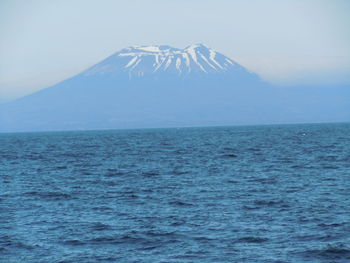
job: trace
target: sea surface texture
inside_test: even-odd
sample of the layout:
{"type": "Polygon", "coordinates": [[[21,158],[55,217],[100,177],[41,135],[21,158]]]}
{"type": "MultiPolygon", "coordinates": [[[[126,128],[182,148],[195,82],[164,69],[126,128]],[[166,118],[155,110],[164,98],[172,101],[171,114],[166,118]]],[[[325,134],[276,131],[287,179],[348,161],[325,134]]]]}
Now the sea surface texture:
{"type": "Polygon", "coordinates": [[[155,262],[232,262],[271,263],[304,262],[350,263],[350,124],[297,125],[164,129],[0,134],[0,263],[40,263],[155,262]]]}

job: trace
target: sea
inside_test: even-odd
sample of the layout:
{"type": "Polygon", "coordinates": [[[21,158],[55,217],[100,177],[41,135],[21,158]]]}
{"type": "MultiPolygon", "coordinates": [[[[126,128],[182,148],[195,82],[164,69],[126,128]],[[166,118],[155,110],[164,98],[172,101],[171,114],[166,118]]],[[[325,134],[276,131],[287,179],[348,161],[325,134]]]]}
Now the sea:
{"type": "Polygon", "coordinates": [[[0,263],[52,263],[143,262],[147,263],[166,262],[185,262],[290,263],[299,262],[326,263],[350,263],[350,123],[314,124],[156,129],[91,131],[77,131],[0,134],[0,263]]]}

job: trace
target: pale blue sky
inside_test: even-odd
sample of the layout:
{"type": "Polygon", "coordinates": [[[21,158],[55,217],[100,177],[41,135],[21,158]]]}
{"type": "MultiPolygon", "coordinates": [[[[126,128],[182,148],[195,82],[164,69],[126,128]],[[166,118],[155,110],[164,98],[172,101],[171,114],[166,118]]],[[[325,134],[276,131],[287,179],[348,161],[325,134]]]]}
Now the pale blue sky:
{"type": "Polygon", "coordinates": [[[133,45],[166,44],[181,48],[193,43],[203,43],[235,60],[270,82],[278,84],[329,84],[350,83],[350,1],[346,0],[179,0],[127,0],[121,1],[113,0],[0,0],[0,101],[6,100],[21,96],[46,87],[76,74],[122,48],[133,45]]]}

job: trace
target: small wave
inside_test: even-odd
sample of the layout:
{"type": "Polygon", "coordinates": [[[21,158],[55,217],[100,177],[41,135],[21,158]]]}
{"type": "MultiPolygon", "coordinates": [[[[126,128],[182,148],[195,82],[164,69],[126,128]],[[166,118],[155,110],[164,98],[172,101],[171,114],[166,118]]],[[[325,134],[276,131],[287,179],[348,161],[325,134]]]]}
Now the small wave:
{"type": "Polygon", "coordinates": [[[111,186],[115,186],[119,184],[113,181],[104,181],[103,183],[106,185],[111,186]]]}
{"type": "Polygon", "coordinates": [[[179,220],[174,222],[173,222],[169,225],[174,226],[178,226],[182,225],[186,223],[187,222],[183,220],[179,220]]]}
{"type": "Polygon", "coordinates": [[[284,202],[279,200],[280,201],[264,200],[258,200],[254,201],[254,204],[258,206],[268,206],[268,207],[280,205],[284,204],[284,202]]]}
{"type": "Polygon", "coordinates": [[[193,206],[193,204],[188,203],[178,200],[174,201],[171,201],[169,204],[177,206],[193,206]]]}
{"type": "Polygon", "coordinates": [[[175,231],[169,232],[164,232],[152,231],[148,231],[143,233],[147,235],[148,236],[152,237],[169,238],[174,238],[178,236],[175,231]]]}
{"type": "Polygon", "coordinates": [[[94,245],[111,245],[125,243],[133,243],[131,244],[142,242],[145,240],[142,238],[135,237],[133,236],[126,235],[124,236],[101,236],[86,240],[76,240],[78,239],[67,240],[63,241],[62,244],[70,246],[75,246],[94,245]]]}
{"type": "Polygon", "coordinates": [[[172,172],[176,175],[180,175],[189,174],[189,172],[185,171],[176,170],[172,172]]]}
{"type": "Polygon", "coordinates": [[[236,240],[236,242],[243,243],[260,243],[267,242],[268,240],[268,238],[264,238],[258,237],[249,236],[247,237],[243,237],[236,240]]]}
{"type": "Polygon", "coordinates": [[[299,191],[302,189],[299,187],[291,187],[287,189],[284,191],[287,193],[294,193],[299,191]]]}
{"type": "Polygon", "coordinates": [[[194,240],[201,242],[209,242],[215,240],[214,238],[210,238],[203,236],[198,236],[200,237],[195,237],[194,240]]]}
{"type": "Polygon", "coordinates": [[[97,211],[107,211],[114,210],[110,207],[106,206],[99,206],[95,207],[92,207],[92,210],[97,211]]]}
{"type": "Polygon", "coordinates": [[[104,236],[95,238],[89,240],[88,243],[96,243],[100,245],[101,244],[115,244],[123,242],[121,240],[121,239],[115,237],[109,236],[104,236]]]}
{"type": "Polygon", "coordinates": [[[104,175],[104,176],[109,177],[117,177],[125,175],[125,173],[117,170],[109,170],[111,171],[107,171],[104,175]]]}
{"type": "Polygon", "coordinates": [[[224,158],[234,158],[239,157],[235,154],[225,154],[221,156],[224,158]]]}
{"type": "Polygon", "coordinates": [[[6,154],[2,153],[2,157],[5,161],[6,159],[9,160],[17,160],[18,158],[18,156],[16,155],[6,154]]]}
{"type": "Polygon", "coordinates": [[[10,236],[6,235],[0,237],[0,247],[4,249],[5,251],[8,247],[9,250],[16,249],[20,249],[31,250],[35,248],[37,246],[26,244],[20,240],[16,239],[14,239],[10,236]]]}
{"type": "Polygon", "coordinates": [[[158,248],[158,246],[151,246],[147,247],[140,248],[142,249],[140,250],[147,250],[145,251],[149,250],[152,250],[158,248]]]}
{"type": "Polygon", "coordinates": [[[123,236],[119,239],[120,241],[120,243],[127,243],[131,244],[142,243],[149,243],[148,240],[142,237],[135,235],[129,234],[127,234],[123,236]]]}
{"type": "Polygon", "coordinates": [[[65,152],[58,155],[58,156],[64,159],[65,158],[77,158],[77,159],[82,157],[83,155],[79,152],[65,152]]]}
{"type": "Polygon", "coordinates": [[[259,209],[259,207],[253,206],[249,206],[245,205],[241,207],[245,210],[255,210],[259,209]]]}
{"type": "Polygon", "coordinates": [[[324,165],[323,164],[322,169],[338,169],[339,167],[338,166],[330,165],[324,165]]]}
{"type": "Polygon", "coordinates": [[[291,165],[290,168],[295,169],[309,169],[313,167],[307,165],[301,164],[297,164],[295,165],[291,165]]]}
{"type": "Polygon", "coordinates": [[[312,250],[308,250],[302,253],[305,256],[309,258],[312,257],[312,258],[316,258],[328,260],[337,260],[339,259],[344,260],[342,259],[350,260],[350,250],[349,248],[344,246],[345,245],[335,245],[337,246],[328,245],[328,246],[322,249],[312,250]]]}
{"type": "Polygon", "coordinates": [[[160,175],[158,171],[145,171],[147,172],[142,172],[142,176],[149,177],[157,176],[160,175]]]}
{"type": "Polygon", "coordinates": [[[248,148],[247,151],[254,152],[259,152],[262,150],[258,148],[248,148]]]}
{"type": "Polygon", "coordinates": [[[235,183],[233,184],[238,183],[240,182],[237,180],[230,179],[226,181],[228,182],[226,183],[235,183]]]}
{"type": "Polygon", "coordinates": [[[96,223],[95,223],[90,227],[94,230],[100,231],[104,230],[108,230],[112,228],[110,227],[112,226],[98,222],[96,223]]]}
{"type": "Polygon", "coordinates": [[[318,224],[319,227],[326,228],[331,228],[344,226],[348,223],[342,222],[344,223],[332,223],[326,224],[328,223],[322,223],[318,224]]]}
{"type": "Polygon", "coordinates": [[[29,196],[39,197],[40,198],[53,201],[61,200],[65,200],[72,199],[72,196],[68,194],[59,192],[41,192],[31,191],[33,192],[28,192],[24,193],[24,195],[29,196]]]}
{"type": "Polygon", "coordinates": [[[295,158],[287,157],[282,157],[278,159],[279,162],[284,164],[293,163],[295,160],[295,158]]]}
{"type": "Polygon", "coordinates": [[[67,166],[58,166],[54,168],[58,170],[63,170],[67,169],[67,166]]]}
{"type": "Polygon", "coordinates": [[[74,239],[72,240],[66,240],[62,242],[62,244],[72,246],[79,246],[84,245],[87,243],[79,240],[74,239]]]}
{"type": "Polygon", "coordinates": [[[75,172],[80,174],[83,175],[93,175],[92,171],[90,169],[86,169],[85,167],[83,168],[79,168],[75,169],[75,172]]]}
{"type": "Polygon", "coordinates": [[[249,178],[248,181],[251,182],[258,182],[264,184],[276,184],[277,182],[275,178],[249,178]]]}

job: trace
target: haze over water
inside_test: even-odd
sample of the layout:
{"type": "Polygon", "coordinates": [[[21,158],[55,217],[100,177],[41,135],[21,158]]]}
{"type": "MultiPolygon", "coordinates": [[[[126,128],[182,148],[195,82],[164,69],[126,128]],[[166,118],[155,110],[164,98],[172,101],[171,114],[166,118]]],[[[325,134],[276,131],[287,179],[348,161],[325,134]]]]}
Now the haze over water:
{"type": "Polygon", "coordinates": [[[164,129],[0,134],[1,171],[0,196],[0,262],[192,262],[313,262],[326,262],[343,263],[350,262],[350,179],[350,124],[315,124],[311,125],[297,125],[164,129]]]}

